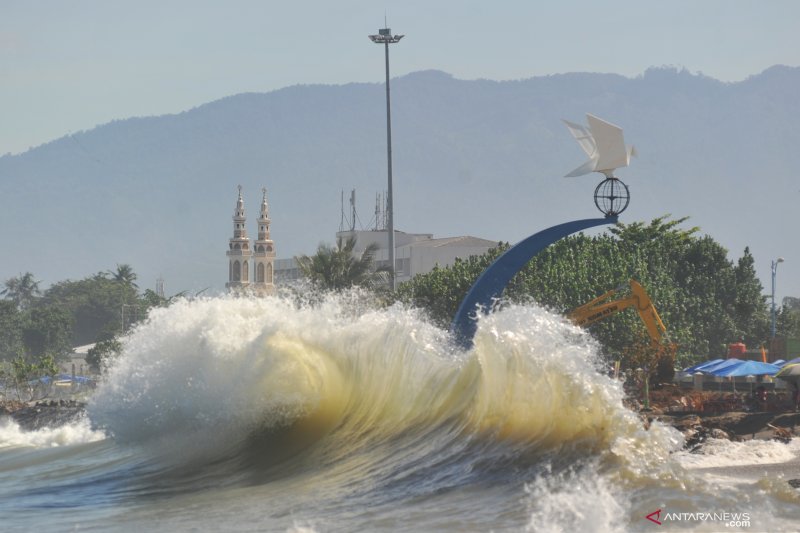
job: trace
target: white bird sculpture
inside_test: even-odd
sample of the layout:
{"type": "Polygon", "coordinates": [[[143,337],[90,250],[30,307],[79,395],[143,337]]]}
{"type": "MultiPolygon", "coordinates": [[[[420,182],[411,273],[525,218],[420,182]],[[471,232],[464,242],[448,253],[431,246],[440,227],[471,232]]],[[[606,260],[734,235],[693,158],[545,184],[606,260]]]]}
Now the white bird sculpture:
{"type": "Polygon", "coordinates": [[[588,128],[565,120],[564,121],[571,133],[589,157],[588,161],[564,177],[574,177],[584,175],[593,172],[603,173],[607,178],[613,178],[613,171],[617,168],[629,166],[630,157],[638,155],[635,148],[624,144],[623,129],[602,119],[587,113],[588,128]]]}

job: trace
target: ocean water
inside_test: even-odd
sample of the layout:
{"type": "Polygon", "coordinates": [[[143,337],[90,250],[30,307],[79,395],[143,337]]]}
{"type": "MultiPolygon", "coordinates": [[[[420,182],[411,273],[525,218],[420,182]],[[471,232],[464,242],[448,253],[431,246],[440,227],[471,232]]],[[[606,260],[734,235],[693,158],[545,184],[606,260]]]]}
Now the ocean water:
{"type": "Polygon", "coordinates": [[[462,353],[417,311],[402,308],[370,309],[356,293],[302,305],[288,299],[211,298],[180,302],[155,312],[125,340],[124,351],[90,400],[84,420],[58,428],[25,433],[9,419],[0,420],[0,527],[4,531],[546,531],[797,531],[800,527],[800,491],[789,486],[778,464],[797,461],[800,447],[773,442],[747,443],[713,442],[702,455],[683,452],[681,434],[658,423],[645,430],[637,414],[623,408],[621,386],[598,371],[597,348],[588,335],[557,316],[535,306],[511,306],[480,321],[474,349],[462,353]],[[755,465],[747,476],[737,476],[733,465],[755,465]]]}

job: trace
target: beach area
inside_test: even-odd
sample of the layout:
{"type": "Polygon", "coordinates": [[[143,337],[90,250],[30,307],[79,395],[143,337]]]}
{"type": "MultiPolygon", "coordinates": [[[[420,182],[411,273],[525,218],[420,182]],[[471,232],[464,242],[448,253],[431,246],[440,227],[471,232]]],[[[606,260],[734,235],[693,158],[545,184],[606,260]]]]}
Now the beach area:
{"type": "MultiPolygon", "coordinates": [[[[776,410],[764,411],[752,410],[758,404],[750,404],[751,410],[720,411],[712,407],[708,411],[688,412],[674,411],[681,400],[686,404],[686,392],[677,387],[668,386],[654,394],[654,399],[649,410],[642,410],[641,415],[645,428],[657,422],[674,428],[682,433],[684,438],[683,450],[674,453],[680,457],[680,463],[688,469],[724,484],[761,486],[767,484],[791,497],[794,492],[800,493],[800,412],[792,410],[776,410]]],[[[713,391],[688,393],[698,405],[711,405],[719,395],[713,391]]]]}
{"type": "Polygon", "coordinates": [[[454,352],[447,336],[432,324],[400,308],[356,315],[271,301],[211,299],[177,303],[161,311],[132,335],[123,354],[84,401],[42,399],[37,402],[8,401],[0,404],[0,457],[6,470],[0,482],[0,512],[11,517],[8,531],[53,528],[180,530],[349,531],[420,531],[649,531],[656,526],[648,516],[679,529],[719,531],[723,526],[716,515],[748,514],[736,531],[794,531],[800,492],[793,484],[800,478],[800,413],[720,410],[711,390],[699,410],[698,391],[674,385],[651,390],[649,410],[629,399],[642,396],[601,371],[595,345],[560,318],[534,306],[511,307],[482,320],[474,350],[454,352]],[[790,434],[781,438],[772,426],[790,434]]]}

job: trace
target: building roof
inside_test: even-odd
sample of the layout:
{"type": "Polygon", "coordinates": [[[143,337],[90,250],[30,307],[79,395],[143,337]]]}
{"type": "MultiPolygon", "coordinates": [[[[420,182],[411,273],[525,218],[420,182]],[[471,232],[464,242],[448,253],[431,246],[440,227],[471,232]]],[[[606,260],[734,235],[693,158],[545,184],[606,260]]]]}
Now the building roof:
{"type": "Polygon", "coordinates": [[[95,343],[90,344],[76,347],[72,348],[75,355],[87,355],[89,350],[93,348],[95,346],[95,343]]]}
{"type": "Polygon", "coordinates": [[[498,242],[471,236],[460,236],[456,237],[452,237],[431,239],[412,242],[405,246],[434,248],[453,245],[465,247],[486,247],[490,248],[495,247],[499,244],[498,242]]]}

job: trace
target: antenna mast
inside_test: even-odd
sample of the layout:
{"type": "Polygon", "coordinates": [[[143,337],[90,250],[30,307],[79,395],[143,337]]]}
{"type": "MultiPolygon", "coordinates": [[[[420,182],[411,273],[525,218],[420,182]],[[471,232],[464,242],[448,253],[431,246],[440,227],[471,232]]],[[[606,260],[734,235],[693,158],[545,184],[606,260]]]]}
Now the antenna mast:
{"type": "Polygon", "coordinates": [[[350,227],[350,231],[353,232],[355,231],[356,219],[356,205],[355,201],[356,195],[356,189],[352,189],[351,194],[350,202],[352,210],[352,217],[350,227]]]}
{"type": "Polygon", "coordinates": [[[376,192],[375,205],[375,224],[374,231],[379,231],[380,221],[380,194],[376,192]]]}
{"type": "Polygon", "coordinates": [[[342,188],[341,193],[341,198],[340,203],[341,201],[340,216],[340,221],[339,232],[342,232],[344,229],[344,222],[345,218],[344,211],[344,202],[343,197],[344,193],[342,188]]]}

